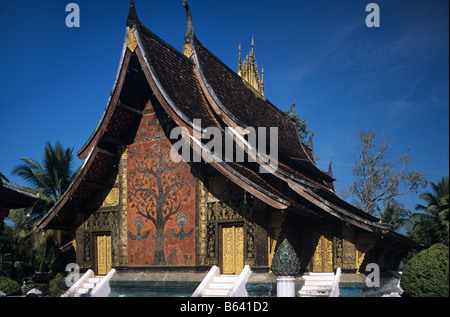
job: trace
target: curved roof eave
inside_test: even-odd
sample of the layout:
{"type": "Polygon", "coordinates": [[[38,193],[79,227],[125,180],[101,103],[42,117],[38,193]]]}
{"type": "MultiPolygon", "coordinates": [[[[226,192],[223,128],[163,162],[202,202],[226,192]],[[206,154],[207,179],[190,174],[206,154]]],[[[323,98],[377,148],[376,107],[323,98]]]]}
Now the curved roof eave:
{"type": "Polygon", "coordinates": [[[121,76],[125,62],[126,58],[127,46],[129,39],[129,35],[132,28],[127,25],[126,30],[125,38],[122,50],[119,64],[112,90],[108,99],[106,106],[98,123],[95,129],[89,138],[86,142],[77,153],[77,156],[81,159],[85,159],[89,153],[101,137],[98,135],[104,132],[104,128],[107,124],[107,115],[112,109],[112,101],[113,97],[119,93],[121,93],[117,91],[119,84],[119,79],[124,76],[121,76]],[[96,140],[96,142],[93,141],[96,140]]]}
{"type": "Polygon", "coordinates": [[[40,229],[44,229],[63,207],[69,198],[68,193],[73,191],[79,185],[86,174],[89,166],[91,165],[93,160],[95,157],[93,154],[95,148],[92,148],[89,153],[86,159],[85,159],[78,172],[73,179],[66,190],[63,194],[50,210],[38,221],[37,226],[40,229]]]}

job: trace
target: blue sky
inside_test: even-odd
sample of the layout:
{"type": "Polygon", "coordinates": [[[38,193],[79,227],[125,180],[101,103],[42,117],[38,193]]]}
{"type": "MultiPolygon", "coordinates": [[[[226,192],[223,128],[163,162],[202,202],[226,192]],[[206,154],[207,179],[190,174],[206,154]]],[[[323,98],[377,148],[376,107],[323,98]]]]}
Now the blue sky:
{"type": "MultiPolygon", "coordinates": [[[[288,109],[296,98],[296,112],[308,122],[308,128],[315,131],[314,144],[319,168],[326,170],[331,156],[338,192],[351,182],[354,159],[361,129],[376,130],[378,136],[393,139],[389,159],[394,160],[409,147],[414,160],[409,167],[423,172],[428,181],[436,182],[449,172],[449,4],[446,0],[408,0],[373,1],[380,6],[380,28],[369,28],[365,25],[367,0],[244,0],[212,1],[190,0],[196,36],[231,69],[237,69],[238,45],[241,41],[244,56],[249,49],[252,35],[255,39],[255,53],[260,67],[264,66],[265,96],[282,110],[288,109]]],[[[60,141],[65,147],[74,147],[77,152],[94,130],[106,105],[115,79],[125,33],[125,24],[128,11],[128,0],[92,1],[83,0],[75,1],[80,7],[80,28],[69,28],[65,25],[67,1],[0,0],[0,155],[0,169],[12,182],[27,185],[10,173],[21,157],[30,157],[41,160],[45,143],[60,141]]],[[[186,22],[182,0],[147,1],[135,0],[138,16],[145,25],[170,44],[181,50],[186,22]]],[[[411,209],[419,202],[416,194],[401,199],[411,209]]]]}

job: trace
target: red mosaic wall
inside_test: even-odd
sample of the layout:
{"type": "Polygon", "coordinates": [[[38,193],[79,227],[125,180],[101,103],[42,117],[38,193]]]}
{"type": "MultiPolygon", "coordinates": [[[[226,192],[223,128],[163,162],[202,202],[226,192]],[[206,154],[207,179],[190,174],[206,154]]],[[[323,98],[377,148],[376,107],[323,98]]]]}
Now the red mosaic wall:
{"type": "Polygon", "coordinates": [[[145,114],[142,119],[133,145],[129,148],[127,165],[128,179],[128,262],[130,266],[163,265],[195,265],[195,187],[190,165],[182,161],[178,163],[173,162],[170,156],[171,143],[165,137],[159,122],[151,109],[146,109],[145,114]]]}

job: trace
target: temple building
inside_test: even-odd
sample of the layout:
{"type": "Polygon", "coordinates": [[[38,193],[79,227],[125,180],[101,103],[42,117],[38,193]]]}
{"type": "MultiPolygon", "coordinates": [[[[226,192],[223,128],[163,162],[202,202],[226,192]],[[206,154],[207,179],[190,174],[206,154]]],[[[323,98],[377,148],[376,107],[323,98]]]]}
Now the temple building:
{"type": "Polygon", "coordinates": [[[4,228],[4,219],[8,217],[10,210],[24,208],[31,208],[35,202],[40,198],[39,194],[29,192],[32,190],[28,189],[20,188],[19,186],[12,183],[4,183],[2,179],[0,179],[0,235],[4,228]]]}
{"type": "Polygon", "coordinates": [[[391,230],[387,224],[344,201],[334,191],[332,171],[324,172],[317,167],[312,150],[300,141],[293,121],[265,97],[263,79],[260,75],[252,47],[247,57],[242,60],[240,54],[237,73],[223,63],[196,36],[189,7],[186,2],[187,22],[183,48],[180,52],[139,22],[133,1],[130,1],[124,44],[116,79],[104,112],[95,130],[77,154],[84,163],[68,189],[61,198],[39,223],[39,227],[65,230],[71,233],[78,266],[93,269],[96,274],[106,274],[113,266],[119,272],[173,271],[190,272],[206,271],[216,264],[224,274],[238,274],[245,265],[250,265],[253,272],[269,272],[277,246],[286,238],[292,245],[300,261],[301,272],[332,272],[338,268],[350,272],[364,271],[365,263],[378,263],[382,269],[396,268],[407,251],[416,245],[405,237],[391,230]],[[219,131],[226,141],[212,149],[210,131],[219,131]],[[244,159],[231,159],[225,156],[230,143],[235,152],[243,153],[244,159]],[[267,145],[266,152],[259,149],[262,144],[267,145]],[[274,144],[272,131],[277,132],[274,144]],[[183,131],[174,137],[174,131],[183,131]]]}

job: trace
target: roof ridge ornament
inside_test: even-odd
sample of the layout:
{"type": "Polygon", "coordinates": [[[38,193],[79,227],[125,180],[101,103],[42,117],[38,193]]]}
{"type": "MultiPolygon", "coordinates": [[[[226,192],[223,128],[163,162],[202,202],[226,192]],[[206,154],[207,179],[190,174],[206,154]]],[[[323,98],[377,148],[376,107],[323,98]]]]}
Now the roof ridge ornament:
{"type": "Polygon", "coordinates": [[[135,25],[139,23],[139,18],[138,20],[137,14],[135,8],[134,0],[130,0],[129,5],[129,11],[127,19],[126,26],[129,27],[133,28],[135,25]]]}
{"type": "Polygon", "coordinates": [[[333,177],[332,164],[332,156],[331,156],[328,168],[327,174],[331,177],[333,177]]]}
{"type": "Polygon", "coordinates": [[[183,51],[182,49],[183,54],[189,58],[193,55],[193,45],[192,47],[194,40],[194,30],[191,11],[189,6],[186,0],[183,0],[183,6],[186,10],[186,28],[183,47],[183,51]]]}
{"type": "Polygon", "coordinates": [[[239,42],[239,50],[238,71],[238,75],[253,88],[257,91],[264,97],[264,67],[262,67],[261,76],[259,71],[258,66],[254,52],[254,37],[252,34],[251,48],[245,59],[241,62],[241,45],[239,42]]]}

